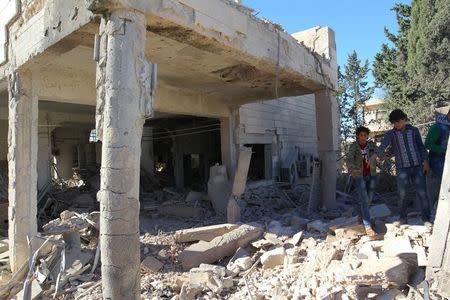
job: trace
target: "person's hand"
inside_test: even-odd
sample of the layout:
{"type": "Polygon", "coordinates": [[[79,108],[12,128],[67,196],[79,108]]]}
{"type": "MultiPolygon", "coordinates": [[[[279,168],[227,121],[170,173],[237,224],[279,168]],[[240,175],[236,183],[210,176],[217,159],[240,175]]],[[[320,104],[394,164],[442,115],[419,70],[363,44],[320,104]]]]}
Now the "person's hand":
{"type": "Polygon", "coordinates": [[[424,161],[423,166],[423,171],[424,175],[428,175],[430,172],[430,166],[428,161],[424,161]]]}

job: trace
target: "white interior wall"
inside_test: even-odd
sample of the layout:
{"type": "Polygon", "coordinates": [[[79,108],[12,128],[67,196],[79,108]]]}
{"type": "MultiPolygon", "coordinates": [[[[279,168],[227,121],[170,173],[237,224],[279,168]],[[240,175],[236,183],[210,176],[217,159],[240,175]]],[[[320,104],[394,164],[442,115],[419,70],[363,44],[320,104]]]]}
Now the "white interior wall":
{"type": "Polygon", "coordinates": [[[283,98],[244,105],[240,108],[240,121],[238,141],[239,144],[255,144],[259,143],[266,144],[272,143],[273,176],[279,175],[280,162],[286,159],[289,154],[298,147],[302,153],[317,155],[317,139],[315,105],[315,96],[313,94],[304,96],[283,98]]]}

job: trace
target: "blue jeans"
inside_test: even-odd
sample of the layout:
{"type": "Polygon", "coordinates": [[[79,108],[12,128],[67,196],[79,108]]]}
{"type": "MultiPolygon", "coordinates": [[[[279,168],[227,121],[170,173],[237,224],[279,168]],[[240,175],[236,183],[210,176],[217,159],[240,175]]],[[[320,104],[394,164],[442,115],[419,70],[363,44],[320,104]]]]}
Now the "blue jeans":
{"type": "Polygon", "coordinates": [[[416,166],[418,167],[414,167],[397,169],[397,183],[399,198],[400,218],[407,218],[407,209],[408,201],[405,200],[406,193],[406,189],[410,178],[414,178],[416,189],[416,196],[419,200],[422,212],[422,217],[423,221],[430,221],[430,206],[427,194],[426,179],[421,166],[416,166]]]}
{"type": "Polygon", "coordinates": [[[370,214],[369,210],[369,206],[371,203],[373,198],[376,185],[376,176],[366,176],[364,177],[359,177],[355,178],[355,183],[359,198],[359,202],[361,210],[361,214],[364,226],[371,226],[370,214]]]}
{"type": "Polygon", "coordinates": [[[439,156],[430,154],[429,159],[430,165],[433,175],[439,178],[442,178],[444,168],[445,160],[445,156],[439,156]]]}

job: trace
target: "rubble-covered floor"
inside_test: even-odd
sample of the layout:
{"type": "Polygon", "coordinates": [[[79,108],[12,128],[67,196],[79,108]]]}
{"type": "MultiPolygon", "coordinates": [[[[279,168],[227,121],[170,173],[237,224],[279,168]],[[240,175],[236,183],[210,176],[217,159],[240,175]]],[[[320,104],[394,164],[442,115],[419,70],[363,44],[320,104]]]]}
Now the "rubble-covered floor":
{"type": "MultiPolygon", "coordinates": [[[[167,189],[141,195],[141,299],[394,299],[422,299],[428,292],[432,299],[440,299],[433,291],[434,285],[425,286],[423,282],[431,228],[424,226],[417,214],[410,213],[409,224],[398,226],[392,224],[398,219],[391,213],[396,207],[375,203],[371,209],[379,236],[372,239],[366,237],[355,208],[350,204],[347,196],[341,196],[338,211],[306,214],[308,191],[305,186],[262,186],[248,189],[240,201],[243,225],[223,224],[225,218],[216,216],[206,195],[194,192],[180,193],[167,189]]],[[[43,226],[42,241],[51,238],[39,252],[29,279],[33,299],[51,299],[57,289],[57,299],[101,299],[101,262],[97,259],[99,216],[98,212],[89,213],[64,211],[59,218],[43,226]],[[62,270],[61,263],[63,251],[66,264],[62,270]]],[[[28,272],[26,265],[20,274],[11,274],[2,266],[0,295],[16,294],[19,300],[24,294],[23,282],[28,272]]],[[[7,247],[0,247],[0,262],[7,264],[7,247]]],[[[86,202],[87,196],[78,196],[78,204],[86,202]]],[[[379,196],[377,202],[387,200],[379,196]]]]}

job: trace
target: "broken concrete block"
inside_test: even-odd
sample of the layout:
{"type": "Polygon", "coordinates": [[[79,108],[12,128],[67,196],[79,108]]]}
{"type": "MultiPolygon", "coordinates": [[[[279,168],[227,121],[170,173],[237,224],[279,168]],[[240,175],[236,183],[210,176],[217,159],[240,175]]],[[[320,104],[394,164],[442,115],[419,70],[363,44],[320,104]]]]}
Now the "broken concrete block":
{"type": "Polygon", "coordinates": [[[391,210],[384,204],[378,204],[380,205],[375,205],[371,207],[370,207],[369,211],[370,213],[370,217],[373,219],[378,218],[382,218],[387,217],[391,215],[391,210]]]}
{"type": "Polygon", "coordinates": [[[181,288],[181,291],[179,297],[179,299],[191,300],[195,300],[197,298],[196,296],[202,292],[204,288],[203,286],[199,284],[195,284],[189,283],[187,282],[186,284],[185,282],[181,288]]]}
{"type": "Polygon", "coordinates": [[[238,228],[221,236],[215,238],[209,242],[205,242],[201,241],[188,247],[180,253],[179,258],[185,271],[198,266],[202,263],[213,263],[222,258],[233,255],[239,247],[246,247],[250,242],[259,238],[263,232],[262,228],[250,225],[243,225],[238,228]]]}
{"type": "Polygon", "coordinates": [[[320,233],[324,233],[328,231],[329,226],[325,223],[320,220],[316,220],[307,224],[307,230],[310,231],[316,231],[320,233]]]}
{"type": "Polygon", "coordinates": [[[265,239],[261,239],[251,243],[252,246],[258,249],[260,249],[268,247],[274,244],[272,242],[265,239]]]}
{"type": "Polygon", "coordinates": [[[378,259],[378,252],[373,248],[371,244],[367,243],[365,244],[363,244],[358,250],[357,257],[361,259],[378,259]]]}
{"type": "Polygon", "coordinates": [[[301,232],[296,233],[292,238],[287,240],[286,243],[288,243],[294,246],[300,245],[299,244],[301,241],[303,237],[303,231],[299,231],[301,232]]]}
{"type": "Polygon", "coordinates": [[[338,249],[329,245],[323,243],[318,245],[317,246],[317,247],[308,250],[308,256],[309,260],[316,269],[319,268],[325,269],[330,264],[332,260],[335,260],[340,259],[341,255],[341,251],[338,249]]]}
{"type": "Polygon", "coordinates": [[[408,283],[410,278],[417,270],[417,257],[414,253],[414,256],[404,257],[383,257],[377,260],[361,260],[362,264],[356,271],[356,275],[348,278],[351,281],[356,284],[360,283],[369,284],[382,284],[387,282],[398,286],[402,286],[408,283]]]}
{"type": "Polygon", "coordinates": [[[268,241],[274,245],[278,245],[282,244],[283,241],[283,237],[279,237],[275,234],[267,232],[265,233],[264,234],[264,238],[268,241]]]}
{"type": "Polygon", "coordinates": [[[427,255],[424,248],[418,245],[413,245],[412,250],[417,254],[418,264],[419,267],[426,267],[428,263],[427,255]]]}
{"type": "Polygon", "coordinates": [[[358,217],[347,218],[343,217],[342,218],[338,218],[331,221],[329,225],[330,225],[329,230],[335,234],[337,238],[352,239],[358,238],[362,235],[366,235],[365,229],[362,223],[360,222],[358,217]]]}
{"type": "Polygon", "coordinates": [[[222,266],[213,265],[209,264],[200,264],[200,266],[198,268],[199,270],[210,271],[222,278],[226,276],[226,268],[222,266]]]}
{"type": "Polygon", "coordinates": [[[202,210],[200,207],[195,207],[181,204],[177,204],[175,205],[170,205],[162,206],[158,208],[158,213],[162,215],[169,216],[184,218],[193,218],[197,217],[201,214],[202,210]]]}
{"type": "Polygon", "coordinates": [[[384,244],[382,249],[384,253],[385,256],[391,256],[391,257],[400,255],[401,254],[406,254],[415,252],[413,250],[408,236],[398,236],[394,237],[390,236],[389,237],[385,239],[384,244]]]}
{"type": "Polygon", "coordinates": [[[227,212],[227,207],[232,188],[227,176],[226,167],[222,165],[215,165],[210,168],[210,178],[208,181],[208,196],[216,213],[221,216],[225,216],[227,212]]]}
{"type": "Polygon", "coordinates": [[[197,241],[210,241],[217,237],[229,232],[239,227],[239,225],[231,224],[222,224],[218,225],[215,225],[195,228],[189,229],[180,230],[175,232],[175,240],[180,243],[190,242],[197,241]]]}
{"type": "Polygon", "coordinates": [[[280,265],[284,265],[285,259],[287,258],[287,254],[285,249],[284,247],[280,247],[264,253],[261,257],[261,262],[263,266],[264,269],[270,269],[280,265]]]}
{"type": "Polygon", "coordinates": [[[158,260],[150,255],[143,260],[141,264],[141,268],[145,270],[147,272],[157,272],[163,267],[163,263],[162,263],[158,260]]]}
{"type": "Polygon", "coordinates": [[[243,248],[239,248],[231,259],[227,265],[227,269],[231,274],[236,275],[240,273],[241,272],[248,270],[252,266],[253,262],[249,252],[243,248]]]}
{"type": "Polygon", "coordinates": [[[223,290],[225,288],[224,281],[226,270],[224,267],[217,266],[211,265],[203,264],[198,268],[194,268],[190,270],[189,275],[189,283],[201,285],[206,287],[215,293],[220,294],[223,290]]]}

